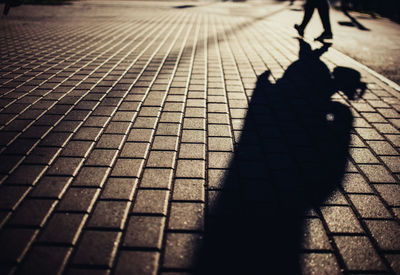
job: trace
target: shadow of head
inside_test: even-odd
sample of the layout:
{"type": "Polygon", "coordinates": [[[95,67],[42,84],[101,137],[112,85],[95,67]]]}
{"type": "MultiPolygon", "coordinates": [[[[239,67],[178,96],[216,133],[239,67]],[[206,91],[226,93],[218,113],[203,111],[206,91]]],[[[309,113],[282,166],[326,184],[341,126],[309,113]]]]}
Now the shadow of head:
{"type": "Polygon", "coordinates": [[[336,90],[341,91],[346,95],[349,100],[354,100],[360,98],[364,95],[366,88],[366,84],[361,81],[361,76],[359,72],[353,69],[345,67],[337,67],[332,71],[332,76],[335,82],[336,90]]]}

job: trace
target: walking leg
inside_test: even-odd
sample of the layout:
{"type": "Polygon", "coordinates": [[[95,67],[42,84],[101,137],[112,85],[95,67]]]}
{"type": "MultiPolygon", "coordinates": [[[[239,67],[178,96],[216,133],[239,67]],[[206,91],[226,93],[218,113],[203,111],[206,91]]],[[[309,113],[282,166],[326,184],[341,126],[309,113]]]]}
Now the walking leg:
{"type": "Polygon", "coordinates": [[[304,30],[307,25],[309,22],[313,14],[315,8],[314,1],[310,0],[308,0],[305,5],[304,15],[303,18],[302,23],[298,26],[304,30]]]}
{"type": "Polygon", "coordinates": [[[329,5],[327,1],[328,0],[320,0],[317,7],[319,15],[321,19],[322,24],[324,29],[324,33],[331,34],[332,34],[330,20],[329,9],[329,5]]]}
{"type": "Polygon", "coordinates": [[[3,11],[3,15],[7,15],[9,11],[10,7],[10,3],[9,5],[8,1],[6,1],[5,4],[3,11]]]}
{"type": "Polygon", "coordinates": [[[305,5],[304,8],[304,14],[302,22],[300,25],[295,24],[294,27],[297,31],[300,36],[302,36],[304,35],[304,31],[312,16],[315,8],[315,4],[314,1],[316,0],[307,0],[305,5]]]}

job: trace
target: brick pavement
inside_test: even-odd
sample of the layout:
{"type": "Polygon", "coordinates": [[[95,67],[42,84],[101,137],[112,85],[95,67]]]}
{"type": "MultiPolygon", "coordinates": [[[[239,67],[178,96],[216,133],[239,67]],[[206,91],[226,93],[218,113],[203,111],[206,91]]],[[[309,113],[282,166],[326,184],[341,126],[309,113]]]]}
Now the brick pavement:
{"type": "Polygon", "coordinates": [[[1,18],[0,35],[1,62],[0,95],[0,260],[1,274],[168,274],[204,273],[293,274],[300,269],[306,274],[400,274],[400,114],[400,95],[357,63],[330,47],[320,58],[309,50],[321,48],[320,43],[298,42],[293,30],[283,28],[276,20],[239,16],[247,10],[279,14],[284,5],[256,6],[245,3],[127,2],[99,2],[79,2],[65,6],[25,6],[12,9],[8,18],[1,18]],[[323,94],[334,89],[322,80],[338,66],[351,68],[361,74],[367,88],[362,98],[352,100],[343,91],[334,94],[331,100],[323,94]]]}

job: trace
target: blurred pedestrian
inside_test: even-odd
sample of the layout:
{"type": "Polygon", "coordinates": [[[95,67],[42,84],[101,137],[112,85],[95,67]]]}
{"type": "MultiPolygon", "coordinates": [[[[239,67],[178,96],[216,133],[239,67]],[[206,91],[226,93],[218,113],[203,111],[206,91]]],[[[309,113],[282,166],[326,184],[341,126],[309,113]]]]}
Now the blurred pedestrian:
{"type": "Polygon", "coordinates": [[[304,36],[304,31],[312,16],[314,12],[315,8],[317,8],[324,30],[322,34],[314,40],[324,41],[322,40],[326,39],[330,39],[333,37],[331,29],[329,14],[329,5],[327,0],[306,0],[304,8],[304,14],[302,22],[300,25],[295,24],[294,27],[302,38],[303,34],[304,36]]]}
{"type": "Polygon", "coordinates": [[[5,3],[3,11],[3,15],[7,15],[8,14],[11,7],[15,7],[21,5],[23,1],[24,0],[6,0],[4,1],[5,3]]]}
{"type": "Polygon", "coordinates": [[[348,11],[350,2],[349,0],[341,0],[341,9],[344,13],[348,11]]]}

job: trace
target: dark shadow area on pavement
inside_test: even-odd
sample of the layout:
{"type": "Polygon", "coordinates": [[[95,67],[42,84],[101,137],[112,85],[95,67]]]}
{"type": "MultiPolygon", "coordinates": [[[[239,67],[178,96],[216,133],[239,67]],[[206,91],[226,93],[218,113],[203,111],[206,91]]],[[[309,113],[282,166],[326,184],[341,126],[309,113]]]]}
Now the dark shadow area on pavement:
{"type": "Polygon", "coordinates": [[[350,22],[343,22],[339,21],[338,23],[339,25],[348,26],[354,26],[361,30],[366,31],[371,31],[363,25],[355,18],[351,15],[350,14],[346,9],[341,10],[343,11],[344,15],[346,15],[350,20],[350,22]]]}
{"type": "Polygon", "coordinates": [[[303,12],[304,10],[305,9],[296,8],[292,8],[289,10],[299,12],[303,12]]]}
{"type": "MultiPolygon", "coordinates": [[[[299,40],[300,46],[299,59],[288,67],[282,78],[271,84],[269,70],[259,76],[250,102],[240,140],[235,149],[234,155],[221,186],[209,188],[209,210],[204,239],[205,243],[200,252],[196,270],[196,274],[300,274],[299,258],[301,253],[304,217],[312,210],[319,207],[341,183],[346,167],[353,117],[348,107],[344,103],[332,101],[331,96],[338,91],[342,92],[351,100],[361,97],[366,85],[360,81],[360,74],[351,68],[337,67],[332,73],[319,57],[329,48],[330,44],[324,44],[321,48],[314,50],[304,40],[299,40]]],[[[211,166],[209,172],[209,181],[215,171],[211,166]]]]}
{"type": "Polygon", "coordinates": [[[179,6],[174,6],[175,9],[182,9],[189,8],[198,7],[195,5],[181,5],[179,6]]]}

